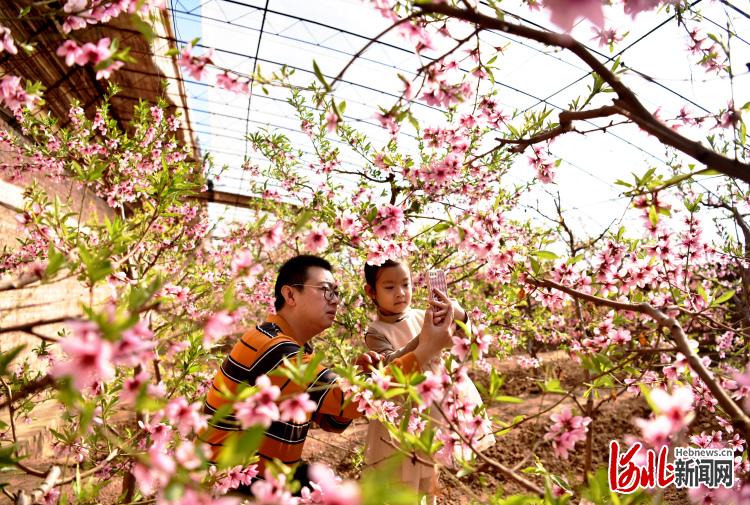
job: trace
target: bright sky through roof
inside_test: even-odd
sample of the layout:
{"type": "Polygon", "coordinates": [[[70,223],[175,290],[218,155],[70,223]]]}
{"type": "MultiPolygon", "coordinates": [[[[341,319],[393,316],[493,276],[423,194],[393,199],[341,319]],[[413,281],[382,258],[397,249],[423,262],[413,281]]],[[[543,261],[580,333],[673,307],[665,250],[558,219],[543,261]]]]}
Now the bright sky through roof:
{"type": "MultiPolygon", "coordinates": [[[[296,83],[305,85],[313,80],[312,63],[315,59],[325,75],[332,79],[367,41],[389,25],[367,2],[348,0],[208,0],[170,0],[178,40],[188,41],[201,36],[201,45],[216,48],[214,63],[250,76],[256,64],[267,74],[285,64],[297,68],[296,83]]],[[[547,215],[554,215],[554,206],[543,190],[560,193],[565,216],[580,235],[597,236],[610,222],[619,220],[629,203],[615,179],[632,180],[631,172],[641,174],[653,165],[667,175],[665,147],[633,126],[622,126],[584,136],[572,132],[557,139],[551,146],[552,153],[563,160],[553,185],[541,185],[524,200],[526,205],[539,208],[547,215]]],[[[659,109],[662,118],[674,117],[684,104],[695,113],[715,113],[726,106],[730,95],[730,80],[705,73],[696,66],[697,57],[686,54],[688,36],[665,9],[640,14],[633,24],[619,7],[606,9],[608,27],[628,27],[630,32],[614,53],[625,49],[621,60],[631,68],[654,79],[653,83],[630,71],[622,79],[633,88],[649,111],[659,109]]],[[[188,91],[194,128],[198,133],[202,150],[213,154],[217,166],[229,166],[215,188],[233,193],[248,194],[247,177],[240,168],[245,155],[256,163],[264,163],[244,140],[247,134],[264,127],[286,134],[294,146],[299,146],[314,161],[309,140],[301,131],[285,90],[269,88],[270,96],[255,87],[251,98],[188,79],[188,91]]],[[[497,59],[495,73],[497,100],[509,113],[513,110],[552,108],[554,116],[576,96],[584,95],[592,81],[587,67],[571,54],[496,33],[482,33],[482,44],[507,47],[497,59]]],[[[396,73],[411,76],[421,63],[402,38],[392,32],[375,44],[352,66],[334,92],[338,100],[347,100],[346,120],[367,134],[376,145],[386,143],[388,135],[373,118],[378,105],[390,107],[404,88],[396,73]]],[[[727,19],[738,37],[732,38],[732,60],[735,72],[734,95],[738,107],[750,100],[750,80],[745,64],[750,61],[750,44],[743,34],[750,34],[750,19],[722,3],[703,0],[699,7],[717,35],[726,34],[727,19]]],[[[502,7],[524,19],[555,30],[544,13],[512,2],[504,2],[502,7]]],[[[602,61],[612,56],[606,48],[598,48],[591,25],[586,21],[578,23],[571,35],[601,54],[602,61]]],[[[440,112],[421,104],[413,107],[422,127],[443,123],[440,112]]],[[[508,183],[522,183],[535,175],[522,155],[513,169],[508,183]]],[[[213,215],[242,221],[248,217],[241,209],[211,205],[213,215]]],[[[404,125],[399,142],[404,151],[413,148],[414,129],[404,125]]],[[[359,167],[363,160],[342,148],[343,167],[350,170],[359,167]]],[[[578,124],[579,129],[591,129],[607,124],[610,119],[578,124]]],[[[605,105],[612,95],[599,96],[592,105],[605,105]]],[[[705,178],[709,188],[718,180],[705,178]]],[[[443,53],[440,47],[428,57],[443,53]]]]}

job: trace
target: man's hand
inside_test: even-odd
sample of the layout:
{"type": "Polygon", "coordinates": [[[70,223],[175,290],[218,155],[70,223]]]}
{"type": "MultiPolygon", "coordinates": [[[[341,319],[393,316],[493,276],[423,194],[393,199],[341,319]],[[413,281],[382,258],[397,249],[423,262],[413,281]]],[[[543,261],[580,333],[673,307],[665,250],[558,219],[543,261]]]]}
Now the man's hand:
{"type": "Polygon", "coordinates": [[[361,373],[369,373],[372,369],[376,367],[381,360],[381,355],[374,351],[370,351],[366,353],[359,356],[355,361],[355,365],[360,369],[361,373]]]}
{"type": "Polygon", "coordinates": [[[451,329],[454,317],[453,306],[450,299],[442,291],[434,290],[435,295],[434,299],[430,301],[430,307],[426,312],[422,330],[419,336],[419,343],[414,352],[420,364],[423,368],[432,358],[438,355],[443,349],[452,345],[451,334],[451,329]]]}

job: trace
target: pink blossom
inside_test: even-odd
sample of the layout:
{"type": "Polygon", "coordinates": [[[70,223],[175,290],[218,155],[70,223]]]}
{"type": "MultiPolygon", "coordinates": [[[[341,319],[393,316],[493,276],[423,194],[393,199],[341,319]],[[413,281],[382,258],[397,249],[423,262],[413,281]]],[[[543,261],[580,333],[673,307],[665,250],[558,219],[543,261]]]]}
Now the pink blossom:
{"type": "Polygon", "coordinates": [[[270,426],[271,422],[279,419],[279,409],[275,402],[281,393],[278,386],[272,385],[270,380],[265,374],[256,379],[254,386],[258,388],[258,392],[241,402],[234,403],[234,413],[236,418],[240,423],[243,429],[255,425],[270,426]]]}
{"type": "Polygon", "coordinates": [[[59,46],[56,52],[57,56],[64,57],[67,66],[72,66],[78,59],[81,51],[80,48],[76,42],[72,40],[67,40],[59,46]]]}
{"type": "Polygon", "coordinates": [[[460,362],[464,361],[471,350],[471,342],[469,339],[459,336],[452,336],[453,345],[451,349],[451,353],[457,357],[460,362]]]}
{"type": "Polygon", "coordinates": [[[149,461],[149,466],[139,462],[133,467],[133,474],[140,489],[145,496],[151,496],[164,487],[165,487],[175,472],[177,467],[173,458],[166,454],[163,448],[159,447],[153,447],[148,451],[149,461]]]}
{"type": "Polygon", "coordinates": [[[592,418],[580,416],[573,416],[570,407],[566,407],[558,413],[551,415],[550,418],[553,422],[548,431],[544,436],[545,440],[551,440],[555,454],[565,459],[568,459],[568,452],[573,449],[576,443],[586,438],[587,427],[592,418]]]}
{"type": "Polygon", "coordinates": [[[240,250],[236,252],[231,261],[231,267],[232,275],[236,275],[241,272],[249,269],[255,265],[254,258],[252,251],[246,248],[240,250]]]}
{"type": "Polygon", "coordinates": [[[0,82],[0,99],[9,109],[18,114],[23,106],[31,107],[38,98],[28,94],[21,84],[21,79],[13,75],[5,75],[0,82]]]}
{"type": "Polygon", "coordinates": [[[331,133],[335,131],[337,127],[339,121],[339,117],[337,113],[333,110],[329,110],[326,114],[325,118],[326,122],[326,128],[329,133],[331,133]]]}
{"type": "Polygon", "coordinates": [[[656,448],[668,444],[670,436],[674,433],[673,429],[674,425],[664,416],[658,416],[650,420],[640,419],[635,419],[635,423],[641,430],[643,441],[656,448]]]}
{"type": "Polygon", "coordinates": [[[111,41],[108,37],[104,37],[95,44],[89,42],[82,45],[76,59],[76,64],[83,65],[91,63],[95,65],[103,61],[108,59],[112,56],[112,52],[110,46],[111,41]]]}
{"type": "Polygon", "coordinates": [[[516,357],[516,361],[522,369],[539,368],[541,365],[537,358],[522,356],[516,357]]]}
{"type": "Polygon", "coordinates": [[[265,470],[264,478],[255,481],[250,488],[253,495],[255,504],[260,505],[294,505],[298,502],[287,489],[286,482],[286,477],[283,473],[275,477],[269,470],[265,470]]]}
{"type": "Polygon", "coordinates": [[[400,127],[394,116],[390,112],[384,113],[377,112],[374,116],[379,122],[382,127],[388,130],[391,136],[394,137],[399,133],[400,127]]]}
{"type": "Polygon", "coordinates": [[[53,487],[45,492],[42,498],[42,503],[45,505],[54,505],[58,503],[61,492],[59,487],[53,487]]]}
{"type": "Polygon", "coordinates": [[[673,425],[673,432],[684,428],[693,416],[693,404],[694,396],[691,387],[686,386],[675,389],[672,395],[661,389],[656,389],[650,392],[650,396],[651,400],[658,410],[660,414],[668,418],[673,425]]]}
{"type": "Polygon", "coordinates": [[[211,58],[213,54],[213,49],[200,56],[192,55],[192,46],[184,46],[178,59],[178,64],[187,71],[190,76],[194,79],[199,80],[203,79],[203,74],[207,65],[212,63],[211,58]]]}
{"type": "Polygon", "coordinates": [[[145,382],[150,379],[149,373],[144,370],[135,376],[127,379],[123,383],[119,398],[122,403],[131,405],[135,403],[138,393],[145,382]]]}
{"type": "Polygon", "coordinates": [[[317,406],[315,402],[311,400],[308,393],[301,393],[285,400],[279,405],[280,419],[284,421],[288,421],[300,424],[304,423],[309,419],[308,414],[314,412],[317,406]]]}
{"type": "Polygon", "coordinates": [[[60,345],[62,349],[69,357],[68,361],[57,364],[50,373],[55,377],[70,376],[76,389],[82,389],[98,380],[106,381],[114,377],[115,370],[112,364],[113,348],[111,342],[103,339],[98,326],[90,321],[72,321],[68,323],[72,330],[72,335],[62,340],[60,345]]]}
{"type": "Polygon", "coordinates": [[[194,443],[190,441],[182,441],[179,446],[175,450],[175,458],[181,466],[189,470],[193,470],[199,467],[202,461],[196,450],[196,447],[194,443]]]}
{"type": "Polygon", "coordinates": [[[604,47],[613,45],[623,40],[623,36],[618,34],[617,30],[613,28],[606,29],[601,27],[591,27],[596,36],[591,40],[598,40],[600,47],[604,47]]]}
{"type": "Polygon", "coordinates": [[[330,236],[332,232],[327,224],[323,223],[313,224],[309,233],[305,236],[304,243],[306,248],[313,253],[320,253],[328,247],[328,236],[330,236]]]}
{"type": "Polygon", "coordinates": [[[82,12],[86,8],[88,0],[67,0],[63,8],[64,12],[70,14],[74,14],[82,12]]]}
{"type": "Polygon", "coordinates": [[[81,29],[86,27],[87,25],[86,19],[79,16],[72,15],[67,17],[63,23],[63,33],[67,34],[73,31],[81,29]]]}
{"type": "Polygon", "coordinates": [[[568,33],[573,27],[576,19],[580,17],[589,19],[595,25],[602,28],[604,24],[604,18],[601,0],[544,0],[544,5],[550,12],[550,20],[568,33]]]}
{"type": "Polygon", "coordinates": [[[98,69],[96,75],[96,79],[110,79],[112,73],[118,70],[124,66],[124,63],[121,61],[113,61],[105,67],[98,69]]]}
{"type": "Polygon", "coordinates": [[[624,7],[625,13],[630,15],[634,18],[638,13],[656,8],[659,5],[665,1],[663,0],[624,0],[624,7]]]}
{"type": "Polygon", "coordinates": [[[234,320],[227,310],[222,310],[209,316],[204,325],[204,337],[203,341],[204,345],[214,342],[226,335],[230,333],[234,320]]]}
{"type": "Polygon", "coordinates": [[[14,40],[10,31],[7,27],[0,25],[0,52],[5,51],[12,55],[17,55],[17,49],[15,45],[14,40]]]}
{"type": "Polygon", "coordinates": [[[311,484],[311,489],[307,488],[303,488],[301,495],[301,503],[306,504],[337,505],[360,505],[362,502],[361,492],[356,482],[348,480],[343,482],[331,469],[320,463],[315,463],[310,466],[309,472],[311,484]]]}
{"type": "Polygon", "coordinates": [[[388,204],[379,208],[377,213],[376,222],[373,232],[376,236],[381,237],[396,235],[402,233],[404,230],[405,220],[403,208],[393,205],[388,204]]]}
{"type": "Polygon", "coordinates": [[[216,85],[221,88],[223,88],[236,93],[242,93],[246,94],[249,93],[249,81],[240,79],[240,77],[230,72],[224,72],[218,74],[216,77],[216,85]]]}
{"type": "Polygon", "coordinates": [[[253,464],[243,468],[241,465],[236,466],[227,470],[225,475],[217,480],[213,488],[216,494],[225,494],[228,490],[235,489],[241,485],[249,486],[252,482],[254,477],[258,475],[257,465],[253,464]]]}
{"type": "Polygon", "coordinates": [[[153,332],[149,329],[147,321],[139,320],[133,327],[123,332],[121,339],[115,346],[113,359],[113,363],[131,366],[150,361],[154,355],[153,351],[155,347],[153,340],[153,332]]]}
{"type": "Polygon", "coordinates": [[[425,372],[425,379],[421,383],[417,385],[417,391],[420,397],[426,405],[432,404],[434,400],[439,400],[442,396],[444,392],[443,389],[443,381],[441,376],[433,373],[433,372],[429,370],[425,372]]]}
{"type": "Polygon", "coordinates": [[[377,406],[376,402],[373,398],[373,392],[368,389],[364,389],[359,391],[354,395],[353,400],[357,402],[357,410],[363,413],[364,416],[370,417],[374,415],[377,411],[377,406]]]}
{"type": "Polygon", "coordinates": [[[206,427],[207,423],[206,417],[202,412],[202,404],[199,402],[188,404],[187,400],[183,397],[171,399],[164,409],[164,414],[171,423],[176,426],[180,434],[187,435],[192,431],[197,432],[206,427]]]}
{"type": "Polygon", "coordinates": [[[167,445],[172,438],[172,434],[173,430],[170,426],[160,422],[152,424],[142,421],[137,421],[140,428],[150,435],[154,447],[163,447],[167,445]]]}
{"type": "Polygon", "coordinates": [[[277,221],[272,227],[268,229],[260,236],[260,240],[262,245],[265,250],[272,250],[282,243],[283,235],[283,221],[277,221]]]}

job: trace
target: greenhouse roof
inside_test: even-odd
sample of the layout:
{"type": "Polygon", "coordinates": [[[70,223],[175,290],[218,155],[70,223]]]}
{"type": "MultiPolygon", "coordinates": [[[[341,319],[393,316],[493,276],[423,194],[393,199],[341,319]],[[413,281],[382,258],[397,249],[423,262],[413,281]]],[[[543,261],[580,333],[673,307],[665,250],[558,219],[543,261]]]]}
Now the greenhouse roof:
{"type": "MultiPolygon", "coordinates": [[[[214,48],[214,64],[250,77],[259,69],[266,75],[285,65],[295,69],[294,84],[306,85],[314,80],[314,60],[330,83],[364,45],[390,25],[369,3],[354,0],[170,0],[169,5],[178,46],[199,37],[198,49],[214,48]]],[[[612,52],[597,45],[590,25],[581,21],[571,33],[609,66],[617,57],[628,70],[621,78],[636,91],[647,109],[660,110],[662,117],[674,117],[683,105],[698,113],[714,114],[726,108],[731,85],[735,103],[742,104],[750,100],[750,78],[744,62],[750,62],[750,17],[738,2],[698,2],[706,20],[720,35],[731,30],[735,77],[733,81],[713,74],[693,74],[697,63],[686,59],[687,32],[673,20],[674,12],[664,9],[639,15],[624,41],[612,52]]],[[[567,134],[551,144],[551,152],[562,160],[557,181],[532,192],[524,204],[547,213],[551,204],[541,191],[558,193],[567,219],[588,234],[595,235],[622,216],[629,203],[616,179],[632,179],[631,173],[641,173],[650,166],[664,167],[670,156],[662,144],[630,124],[587,135],[567,134]]],[[[240,221],[247,218],[240,204],[250,193],[247,174],[241,167],[246,156],[254,163],[265,163],[245,140],[248,134],[265,128],[283,133],[313,161],[312,148],[288,102],[289,90],[253,85],[250,95],[234,93],[184,75],[192,124],[203,153],[212,153],[216,167],[228,167],[214,185],[229,205],[211,205],[214,215],[240,221]]],[[[585,95],[593,80],[590,69],[571,54],[497,32],[481,32],[481,43],[502,49],[494,76],[498,102],[509,112],[551,109],[554,116],[578,96],[585,95]]],[[[438,56],[443,51],[428,52],[420,59],[400,36],[389,32],[355,60],[333,90],[337,100],[346,100],[345,121],[366,133],[375,143],[388,141],[388,134],[373,117],[379,106],[391,107],[404,87],[397,74],[409,77],[430,57],[438,56]]],[[[520,23],[556,31],[544,14],[522,5],[502,5],[520,23]]],[[[422,127],[442,119],[441,111],[415,101],[414,111],[422,127]]],[[[522,156],[510,174],[510,182],[521,184],[534,176],[522,156]]],[[[404,127],[398,142],[407,149],[414,144],[414,129],[404,127]]],[[[343,152],[342,165],[356,167],[363,160],[343,152]]],[[[609,119],[591,120],[583,129],[595,130],[608,124],[609,119]]],[[[710,188],[716,181],[707,176],[701,183],[710,188]]],[[[621,19],[608,19],[608,25],[619,26],[621,19]]]]}

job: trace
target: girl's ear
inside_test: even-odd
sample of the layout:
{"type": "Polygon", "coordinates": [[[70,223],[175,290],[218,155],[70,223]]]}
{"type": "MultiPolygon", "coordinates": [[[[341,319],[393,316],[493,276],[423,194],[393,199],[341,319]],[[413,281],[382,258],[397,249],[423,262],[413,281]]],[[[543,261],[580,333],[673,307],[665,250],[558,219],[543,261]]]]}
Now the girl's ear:
{"type": "Polygon", "coordinates": [[[375,289],[371,286],[369,284],[365,284],[364,289],[365,293],[377,306],[375,289]]]}

